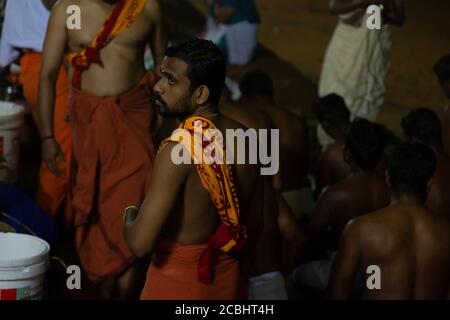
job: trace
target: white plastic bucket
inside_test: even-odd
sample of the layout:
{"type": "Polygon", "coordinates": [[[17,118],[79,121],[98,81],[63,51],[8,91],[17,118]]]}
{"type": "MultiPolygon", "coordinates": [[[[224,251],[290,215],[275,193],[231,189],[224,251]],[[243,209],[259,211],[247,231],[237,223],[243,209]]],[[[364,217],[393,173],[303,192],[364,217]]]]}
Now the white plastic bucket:
{"type": "Polygon", "coordinates": [[[39,238],[29,235],[13,233],[0,233],[0,300],[42,300],[44,291],[44,276],[49,267],[49,253],[50,247],[47,242],[39,238]]]}
{"type": "Polygon", "coordinates": [[[0,171],[7,171],[4,180],[10,183],[14,183],[17,181],[19,160],[20,140],[21,127],[22,127],[24,120],[24,108],[21,106],[10,102],[0,101],[0,171]]]}

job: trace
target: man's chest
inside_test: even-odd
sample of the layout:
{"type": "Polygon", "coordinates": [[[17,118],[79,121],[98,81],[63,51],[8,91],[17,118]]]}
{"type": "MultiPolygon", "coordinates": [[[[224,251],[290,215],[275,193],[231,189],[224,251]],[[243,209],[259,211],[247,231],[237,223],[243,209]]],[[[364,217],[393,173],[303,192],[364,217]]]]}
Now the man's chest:
{"type": "MultiPolygon", "coordinates": [[[[68,43],[70,51],[75,51],[86,47],[91,44],[100,32],[105,27],[105,23],[111,14],[111,10],[100,10],[91,8],[87,5],[86,8],[80,8],[80,19],[79,28],[67,29],[68,43]]],[[[132,47],[139,46],[147,41],[152,30],[152,23],[150,18],[146,16],[145,12],[141,12],[135,20],[128,22],[124,20],[120,20],[116,23],[123,23],[128,25],[128,27],[118,34],[111,40],[111,44],[132,47]]]]}

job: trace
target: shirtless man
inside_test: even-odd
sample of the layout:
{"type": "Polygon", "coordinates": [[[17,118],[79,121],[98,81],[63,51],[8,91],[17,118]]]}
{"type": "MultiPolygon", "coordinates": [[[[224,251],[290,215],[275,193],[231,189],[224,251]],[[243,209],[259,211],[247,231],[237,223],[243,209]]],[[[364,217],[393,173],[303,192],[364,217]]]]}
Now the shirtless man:
{"type": "Polygon", "coordinates": [[[442,142],[442,134],[441,123],[438,117],[431,109],[421,108],[412,111],[402,119],[402,125],[406,138],[411,142],[423,143],[433,150],[437,158],[437,166],[431,181],[426,203],[427,208],[436,213],[450,219],[450,196],[449,192],[450,184],[450,159],[446,154],[442,142]]]}
{"type": "MultiPolygon", "coordinates": [[[[274,102],[274,90],[272,81],[268,75],[261,71],[251,71],[242,78],[240,85],[242,97],[238,104],[229,104],[221,106],[220,110],[225,115],[249,128],[257,130],[262,129],[280,129],[280,169],[277,175],[271,179],[275,189],[271,197],[276,196],[276,205],[273,210],[268,210],[269,217],[265,217],[270,221],[278,221],[279,228],[272,227],[273,235],[263,232],[267,239],[261,247],[262,256],[266,257],[265,261],[257,259],[260,268],[277,270],[281,266],[277,262],[281,258],[275,258],[279,253],[275,239],[279,238],[279,231],[284,239],[284,245],[287,250],[288,255],[304,242],[304,236],[299,228],[295,214],[280,192],[283,186],[289,185],[294,186],[298,185],[301,176],[306,170],[306,137],[304,125],[298,117],[287,110],[277,107],[274,102]],[[271,259],[267,258],[269,252],[272,252],[271,259]],[[274,250],[278,250],[277,254],[273,254],[274,250]],[[288,183],[283,183],[283,177],[285,182],[289,179],[288,183]],[[289,170],[294,168],[294,172],[289,170]]],[[[283,261],[284,265],[289,265],[289,261],[283,261]]]]}
{"type": "Polygon", "coordinates": [[[353,281],[358,271],[363,275],[365,284],[371,274],[367,274],[368,266],[375,265],[379,267],[381,279],[380,289],[374,290],[364,289],[363,299],[445,299],[449,297],[450,289],[450,225],[448,221],[431,213],[424,205],[427,191],[427,184],[433,174],[437,160],[432,150],[421,144],[403,144],[392,149],[389,156],[386,177],[393,189],[391,205],[384,209],[358,217],[349,223],[343,233],[328,287],[329,297],[333,299],[347,299],[353,281]]]}
{"type": "MultiPolygon", "coordinates": [[[[383,176],[375,170],[383,154],[383,146],[379,132],[378,127],[364,119],[354,119],[346,139],[345,156],[351,168],[351,175],[345,180],[324,190],[319,198],[311,220],[308,226],[308,248],[311,252],[335,252],[337,248],[342,231],[351,219],[369,212],[383,208],[389,204],[390,196],[390,191],[383,176]]],[[[320,290],[325,290],[327,283],[334,253],[332,253],[328,259],[309,262],[299,267],[294,271],[293,280],[299,283],[306,284],[320,290]]]]}
{"type": "Polygon", "coordinates": [[[335,140],[322,153],[319,163],[319,185],[322,187],[333,185],[347,178],[350,174],[350,168],[344,157],[345,139],[351,123],[350,118],[350,113],[342,97],[335,94],[330,94],[318,100],[313,106],[313,110],[318,120],[326,133],[335,140]]]}
{"type": "MultiPolygon", "coordinates": [[[[443,90],[447,98],[450,99],[450,53],[440,59],[434,66],[434,71],[438,79],[439,83],[443,90]]],[[[446,153],[450,156],[450,114],[449,105],[446,105],[444,108],[443,134],[443,141],[446,153]]]]}
{"type": "Polygon", "coordinates": [[[242,98],[240,101],[240,107],[252,113],[256,118],[258,114],[266,114],[272,122],[272,128],[280,130],[280,170],[275,179],[275,186],[278,190],[283,191],[297,189],[300,187],[301,180],[308,171],[307,156],[307,131],[305,123],[296,115],[290,111],[275,104],[274,97],[274,91],[272,79],[265,73],[261,71],[256,70],[247,73],[242,79],[240,83],[240,90],[242,94],[242,98]]]}
{"type": "Polygon", "coordinates": [[[51,171],[58,176],[56,162],[65,162],[53,132],[53,112],[55,96],[55,83],[58,70],[64,61],[71,82],[70,101],[71,124],[74,130],[74,154],[78,169],[75,180],[73,205],[75,211],[76,243],[81,262],[91,281],[102,284],[104,298],[127,297],[136,286],[134,282],[135,271],[132,267],[136,257],[128,250],[122,235],[122,210],[131,203],[139,203],[144,199],[150,178],[155,149],[150,132],[154,128],[152,122],[155,118],[151,102],[152,85],[156,78],[153,73],[147,73],[144,66],[144,52],[146,45],[150,44],[156,62],[161,63],[166,44],[160,9],[157,0],[119,0],[115,1],[97,0],[61,0],[53,7],[45,40],[39,90],[40,125],[42,137],[42,156],[51,171]],[[77,5],[80,9],[81,29],[68,28],[69,19],[73,18],[67,12],[68,6],[77,5]]]}
{"type": "MultiPolygon", "coordinates": [[[[264,179],[260,174],[258,165],[231,165],[230,174],[204,176],[209,166],[203,165],[203,171],[193,164],[174,164],[172,155],[173,150],[180,145],[172,140],[161,146],[155,161],[154,173],[147,196],[139,211],[133,208],[126,211],[125,238],[131,250],[138,256],[144,256],[153,252],[152,262],[147,275],[147,283],[141,295],[141,299],[235,299],[245,297],[249,271],[247,267],[253,264],[255,247],[263,224],[263,216],[262,211],[264,187],[264,179]],[[240,207],[238,223],[247,227],[247,239],[242,250],[232,255],[220,251],[213,244],[213,238],[217,239],[217,233],[223,225],[222,214],[223,208],[234,208],[237,200],[240,207]],[[211,267],[215,274],[211,281],[204,282],[202,265],[205,253],[212,247],[217,257],[211,267]],[[208,189],[204,179],[224,184],[231,177],[229,192],[237,191],[237,195],[231,198],[217,195],[218,189],[208,189]],[[229,200],[228,205],[222,201],[229,200]],[[212,197],[220,203],[212,201],[212,197]],[[235,179],[231,176],[235,172],[235,179]]],[[[156,103],[159,113],[167,117],[175,117],[181,121],[181,128],[185,128],[197,117],[201,117],[203,124],[214,126],[223,133],[228,129],[245,129],[242,125],[220,114],[218,106],[225,81],[225,60],[219,48],[209,41],[195,39],[168,49],[161,70],[162,78],[154,87],[156,103]]],[[[234,234],[237,243],[241,242],[241,234],[234,234]]]]}

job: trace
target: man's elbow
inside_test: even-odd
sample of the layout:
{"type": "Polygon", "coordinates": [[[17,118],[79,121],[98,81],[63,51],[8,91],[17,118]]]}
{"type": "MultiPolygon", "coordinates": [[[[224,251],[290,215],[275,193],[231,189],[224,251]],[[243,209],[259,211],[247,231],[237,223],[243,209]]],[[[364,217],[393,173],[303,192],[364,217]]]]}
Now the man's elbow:
{"type": "Polygon", "coordinates": [[[51,71],[41,70],[39,77],[40,83],[41,85],[48,84],[55,84],[57,79],[58,73],[58,71],[51,71]]]}
{"type": "Polygon", "coordinates": [[[149,250],[148,246],[146,246],[142,245],[142,242],[132,238],[131,236],[127,236],[126,232],[124,236],[124,237],[129,249],[136,257],[141,258],[145,257],[151,253],[151,250],[149,250]]]}

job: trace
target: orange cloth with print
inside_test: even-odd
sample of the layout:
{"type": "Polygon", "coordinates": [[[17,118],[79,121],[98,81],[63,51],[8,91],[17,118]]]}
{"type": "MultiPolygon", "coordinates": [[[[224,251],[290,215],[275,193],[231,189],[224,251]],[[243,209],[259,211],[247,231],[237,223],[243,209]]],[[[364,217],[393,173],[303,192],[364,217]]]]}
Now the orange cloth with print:
{"type": "Polygon", "coordinates": [[[170,141],[182,143],[189,150],[204,188],[208,191],[221,219],[221,223],[207,244],[196,246],[194,251],[193,246],[174,245],[173,255],[182,255],[187,254],[190,258],[188,263],[183,263],[175,257],[171,259],[170,251],[161,262],[153,260],[147,275],[147,282],[142,293],[142,298],[160,298],[160,293],[164,296],[170,293],[172,297],[177,297],[181,299],[212,299],[216,297],[224,299],[238,299],[237,292],[244,291],[237,281],[240,277],[238,261],[229,254],[240,250],[248,236],[244,225],[239,224],[239,203],[234,182],[234,171],[231,165],[226,164],[226,155],[223,141],[219,141],[216,136],[210,135],[211,130],[217,130],[213,123],[206,118],[195,116],[187,119],[180,124],[179,129],[187,131],[191,139],[183,142],[183,134],[174,134],[163,142],[161,146],[170,141]],[[209,294],[215,289],[223,289],[223,293],[209,294]],[[183,278],[183,270],[190,273],[183,278]],[[196,281],[191,273],[196,270],[196,281]],[[176,269],[177,261],[180,261],[179,270],[176,269]],[[220,273],[226,271],[226,276],[220,273]],[[191,266],[194,260],[196,265],[191,266]],[[209,154],[205,150],[211,150],[209,154]]]}
{"type": "Polygon", "coordinates": [[[69,107],[71,112],[74,136],[74,154],[78,168],[73,197],[73,204],[75,211],[76,235],[76,243],[81,262],[90,279],[96,283],[108,277],[116,276],[129,267],[135,258],[128,248],[123,237],[123,211],[128,205],[141,203],[145,198],[151,176],[153,162],[156,152],[151,136],[151,123],[153,115],[151,95],[156,78],[153,73],[148,73],[137,86],[123,95],[100,98],[72,88],[69,107]]]}
{"type": "Polygon", "coordinates": [[[110,42],[115,37],[123,32],[133,23],[143,10],[145,6],[146,0],[119,0],[112,12],[103,25],[95,38],[90,45],[85,48],[81,52],[68,54],[67,57],[70,63],[74,68],[74,73],[72,79],[72,86],[78,89],[81,87],[81,75],[83,71],[88,69],[91,63],[102,64],[99,54],[100,50],[110,42]]]}
{"type": "MultiPolygon", "coordinates": [[[[63,67],[59,71],[56,87],[54,117],[54,131],[55,137],[61,148],[65,158],[66,164],[58,162],[57,165],[62,174],[58,177],[49,171],[46,164],[43,162],[40,168],[40,174],[37,198],[37,204],[54,217],[56,216],[64,204],[64,215],[62,219],[65,225],[69,227],[73,226],[73,213],[71,200],[72,150],[72,134],[70,125],[65,119],[68,113],[68,95],[69,91],[67,75],[63,67]]],[[[38,123],[38,97],[39,75],[41,67],[42,58],[42,54],[38,53],[27,53],[21,59],[21,69],[20,80],[27,103],[31,106],[35,122],[38,123]]]]}

